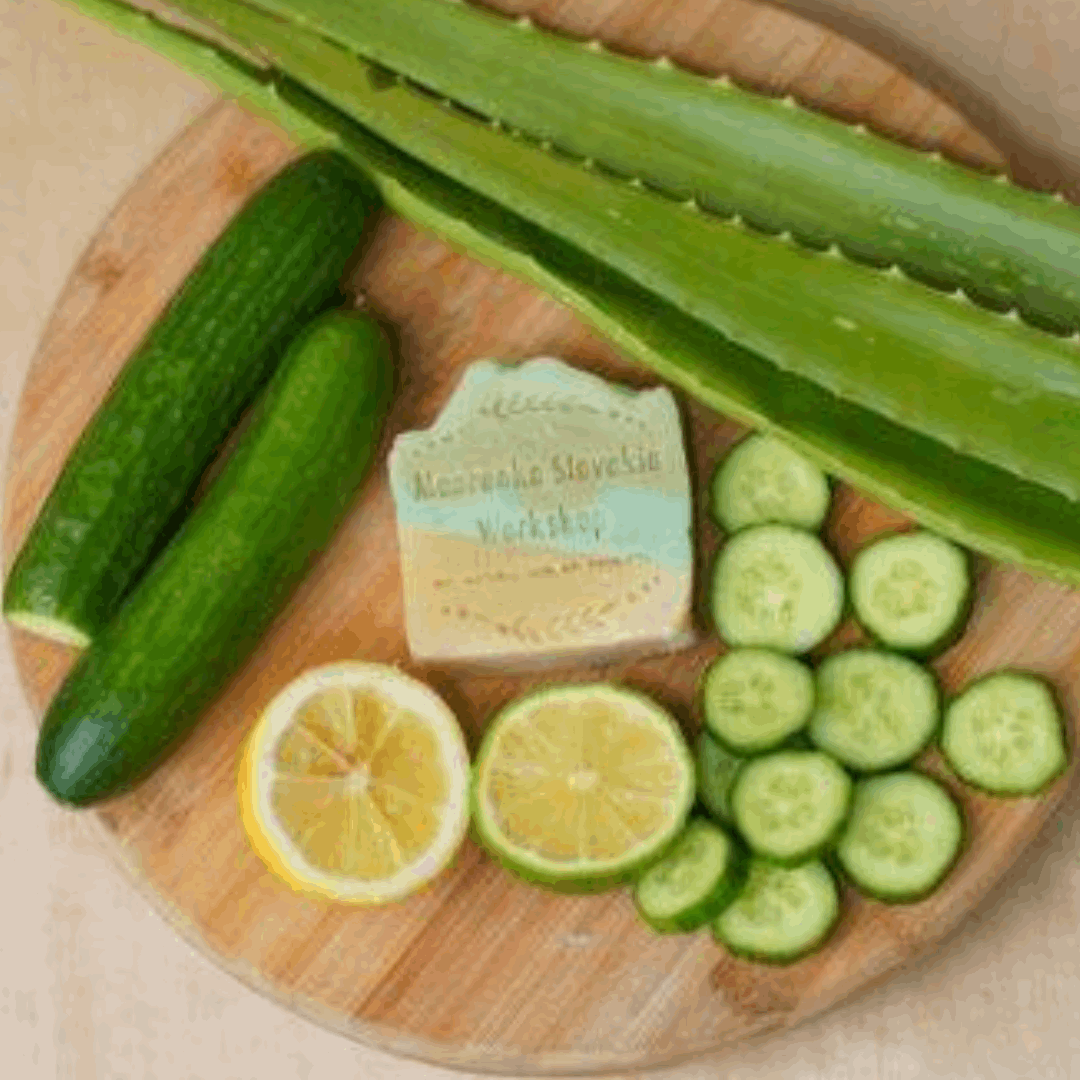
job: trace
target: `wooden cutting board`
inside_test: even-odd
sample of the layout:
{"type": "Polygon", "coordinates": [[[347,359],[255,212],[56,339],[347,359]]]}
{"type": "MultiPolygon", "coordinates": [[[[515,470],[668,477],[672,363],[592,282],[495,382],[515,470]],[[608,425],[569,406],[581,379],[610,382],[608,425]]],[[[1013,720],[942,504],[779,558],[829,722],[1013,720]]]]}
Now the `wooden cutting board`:
{"type": "MultiPolygon", "coordinates": [[[[360,492],[355,510],[283,615],[176,755],[138,789],[91,812],[108,847],[181,935],[241,979],[302,1015],[368,1043],[445,1065],[507,1073],[582,1073],[643,1068],[701,1053],[793,1025],[931,949],[990,888],[1048,817],[1070,777],[1041,798],[1004,801],[975,795],[946,776],[969,815],[970,846],[942,889],[921,904],[893,908],[845,893],[843,924],[824,950],[792,967],[774,969],[728,958],[705,933],[658,939],[637,922],[626,892],[586,898],[557,897],[513,881],[472,846],[432,890],[386,910],[358,910],[298,898],[274,880],[245,845],[236,810],[234,772],[239,744],[260,710],[281,686],[311,665],[351,657],[395,663],[429,682],[456,710],[473,745],[494,710],[535,683],[537,678],[469,677],[412,663],[407,652],[392,505],[382,464],[360,492]]],[[[295,153],[276,131],[228,103],[218,103],[183,133],[125,196],[76,266],[33,363],[20,407],[6,492],[4,550],[9,564],[76,437],[154,317],[243,200],[295,153]]],[[[972,162],[999,163],[998,154],[944,106],[869,54],[782,12],[741,2],[614,0],[504,3],[500,6],[640,54],[667,53],[686,65],[808,100],[972,162]]],[[[553,355],[635,386],[655,384],[560,306],[504,274],[484,267],[386,215],[370,233],[352,284],[397,325],[401,386],[386,438],[432,423],[464,365],[475,357],[553,355]]],[[[935,664],[947,691],[1006,663],[1045,673],[1061,691],[1074,730],[1079,719],[1080,593],[983,560],[978,563],[978,601],[966,637],[935,664]]],[[[703,615],[704,573],[720,537],[703,514],[706,478],[743,428],[686,401],[700,523],[697,599],[704,644],[673,657],[559,673],[564,679],[621,679],[658,697],[693,734],[699,724],[691,699],[698,675],[721,648],[703,615]]],[[[73,660],[70,652],[14,630],[15,653],[28,697],[39,715],[73,660]]],[[[828,533],[842,560],[864,537],[905,521],[841,487],[828,533]]],[[[821,652],[860,640],[848,625],[821,652]]],[[[940,761],[927,754],[924,767],[944,776],[940,761]]]]}

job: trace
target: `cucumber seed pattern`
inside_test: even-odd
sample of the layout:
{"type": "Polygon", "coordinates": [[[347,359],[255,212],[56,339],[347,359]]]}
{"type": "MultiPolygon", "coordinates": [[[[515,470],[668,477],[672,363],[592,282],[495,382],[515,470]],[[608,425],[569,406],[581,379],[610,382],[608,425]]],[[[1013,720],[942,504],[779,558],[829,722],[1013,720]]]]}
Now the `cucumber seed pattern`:
{"type": "Polygon", "coordinates": [[[736,719],[747,728],[756,727],[769,720],[777,708],[776,696],[777,690],[776,681],[762,670],[754,670],[747,674],[723,677],[710,684],[710,694],[715,695],[717,710],[736,719]]]}
{"type": "Polygon", "coordinates": [[[1004,704],[985,701],[976,706],[970,721],[976,752],[983,761],[1001,770],[1007,769],[1012,761],[1029,756],[1033,750],[1033,741],[1031,735],[1035,721],[1034,711],[1022,705],[1004,704]]]}
{"type": "Polygon", "coordinates": [[[899,680],[895,675],[880,673],[875,674],[869,673],[856,673],[840,683],[838,690],[839,702],[849,715],[853,738],[861,742],[872,744],[882,742],[895,743],[902,732],[903,718],[901,712],[903,705],[899,680]]]}
{"type": "Polygon", "coordinates": [[[861,819],[858,826],[858,838],[864,848],[875,857],[892,863],[899,867],[908,867],[917,863],[923,856],[924,838],[913,808],[885,804],[871,808],[861,819]]]}
{"type": "Polygon", "coordinates": [[[756,818],[769,833],[802,829],[813,814],[819,786],[807,773],[780,773],[771,777],[753,795],[746,798],[745,813],[756,818]]]}
{"type": "Polygon", "coordinates": [[[692,891],[698,875],[698,866],[707,855],[709,846],[707,838],[700,833],[690,830],[680,840],[678,849],[652,869],[651,873],[655,883],[671,890],[676,894],[692,891]]]}
{"type": "Polygon", "coordinates": [[[898,621],[928,614],[936,609],[940,600],[941,588],[917,559],[902,559],[894,562],[874,586],[871,594],[875,606],[893,619],[898,621]]]}
{"type": "Polygon", "coordinates": [[[784,926],[802,918],[807,909],[814,901],[815,895],[798,870],[785,870],[757,860],[752,860],[747,880],[739,897],[732,906],[735,910],[732,914],[749,923],[763,928],[784,926]]]}
{"type": "Polygon", "coordinates": [[[736,604],[741,613],[758,629],[762,636],[788,635],[793,628],[803,587],[803,578],[783,555],[777,552],[765,550],[756,554],[751,562],[747,563],[734,587],[736,604]]]}

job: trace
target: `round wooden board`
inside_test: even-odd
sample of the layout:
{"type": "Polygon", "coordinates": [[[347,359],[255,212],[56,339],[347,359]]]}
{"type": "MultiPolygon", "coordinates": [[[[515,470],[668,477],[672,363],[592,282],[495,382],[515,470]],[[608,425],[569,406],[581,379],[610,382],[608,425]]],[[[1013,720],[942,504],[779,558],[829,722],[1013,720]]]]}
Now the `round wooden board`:
{"type": "MultiPolygon", "coordinates": [[[[138,789],[93,811],[107,845],[182,935],[248,984],[300,1013],[361,1041],[444,1065],[504,1073],[590,1073],[657,1066],[793,1025],[930,949],[979,900],[1040,828],[1070,781],[1068,775],[1042,798],[1006,801],[979,796],[950,779],[932,753],[921,763],[955,789],[967,811],[971,843],[942,889],[917,906],[889,907],[845,893],[843,923],[825,949],[792,967],[775,969],[731,959],[705,933],[663,939],[649,935],[623,892],[588,898],[557,897],[517,883],[468,842],[457,864],[431,890],[385,910],[359,910],[301,899],[276,882],[245,844],[236,811],[234,770],[240,741],[262,707],[284,683],[314,664],[350,657],[395,663],[427,680],[458,713],[473,745],[494,710],[540,678],[470,677],[412,663],[406,647],[393,511],[382,463],[393,434],[431,424],[467,361],[551,354],[639,387],[656,381],[621,358],[566,310],[513,279],[478,264],[387,215],[371,230],[352,285],[397,326],[401,384],[380,459],[349,518],[291,604],[178,753],[138,789]]],[[[277,132],[230,104],[220,102],[180,136],[123,199],[83,257],[65,289],[30,372],[18,416],[6,493],[4,548],[7,566],[75,440],[125,360],[178,284],[247,196],[295,153],[277,132]]],[[[499,5],[642,54],[666,53],[699,70],[731,73],[749,83],[798,96],[973,161],[998,163],[997,153],[943,105],[869,54],[807,23],[747,2],[518,2],[499,5]]],[[[1075,688],[1080,652],[1080,593],[980,560],[977,605],[965,638],[935,664],[947,691],[1007,663],[1045,673],[1059,688],[1074,730],[1080,714],[1075,688]]],[[[691,735],[698,726],[691,699],[699,672],[721,648],[703,615],[704,573],[720,537],[703,514],[706,480],[742,428],[683,398],[697,492],[700,646],[674,656],[560,673],[566,679],[618,679],[646,690],[670,707],[691,735]]],[[[17,662],[33,709],[42,711],[74,658],[68,651],[13,630],[17,662]]],[[[842,561],[868,534],[907,523],[841,486],[827,531],[842,561]]],[[[848,624],[820,652],[860,640],[848,624]]]]}

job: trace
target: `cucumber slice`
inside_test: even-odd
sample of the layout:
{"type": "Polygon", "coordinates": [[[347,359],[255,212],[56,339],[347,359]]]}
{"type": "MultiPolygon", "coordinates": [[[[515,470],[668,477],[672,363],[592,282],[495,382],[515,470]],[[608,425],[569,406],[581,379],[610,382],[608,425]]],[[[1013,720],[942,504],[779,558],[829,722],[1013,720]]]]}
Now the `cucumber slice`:
{"type": "Polygon", "coordinates": [[[745,881],[748,861],[745,853],[727,832],[705,818],[694,818],[668,853],[641,876],[634,890],[634,904],[641,918],[656,931],[663,933],[694,931],[718,915],[735,899],[745,881]]]}
{"type": "Polygon", "coordinates": [[[1036,676],[1023,673],[999,672],[977,681],[947,707],[942,731],[941,748],[952,769],[966,781],[994,794],[1007,795],[1024,795],[1038,792],[1063,771],[1069,761],[1060,709],[1049,686],[1036,676]]]}
{"type": "Polygon", "coordinates": [[[831,493],[825,473],[773,435],[753,434],[738,445],[717,468],[712,478],[710,508],[713,518],[728,532],[733,533],[745,527],[769,523],[786,524],[811,531],[817,531],[824,522],[829,506],[831,493]]]}
{"type": "Polygon", "coordinates": [[[730,802],[731,790],[737,774],[746,760],[731,753],[716,740],[706,729],[699,734],[695,750],[697,798],[709,815],[723,824],[734,824],[730,802]]]}
{"type": "Polygon", "coordinates": [[[733,954],[768,963],[789,963],[804,956],[822,943],[838,922],[840,912],[839,893],[835,879],[822,862],[815,860],[794,868],[779,867],[760,859],[751,859],[746,883],[738,896],[713,923],[713,931],[717,941],[733,954]]]}
{"type": "Polygon", "coordinates": [[[807,724],[814,706],[814,677],[806,666],[792,657],[763,649],[735,649],[718,659],[708,668],[702,681],[702,708],[705,724],[715,738],[736,754],[749,755],[772,750],[807,724]]]}
{"type": "Polygon", "coordinates": [[[803,653],[815,647],[837,627],[844,604],[844,584],[838,565],[817,537],[789,526],[763,525],[740,531],[722,549],[715,565],[711,597],[713,615],[720,634],[730,646],[761,647],[791,653],[803,653]]]}
{"type": "Polygon", "coordinates": [[[817,670],[817,699],[808,729],[814,744],[850,768],[862,772],[877,772],[903,765],[915,757],[931,740],[940,719],[940,694],[932,672],[907,657],[874,649],[854,649],[826,658],[817,670]]]}
{"type": "Polygon", "coordinates": [[[732,791],[731,806],[737,827],[750,848],[757,855],[784,865],[796,865],[817,856],[840,832],[848,816],[853,782],[840,765],[829,755],[815,751],[785,750],[751,760],[740,770],[732,791]]]}
{"type": "Polygon", "coordinates": [[[926,531],[913,533],[892,535],[871,544],[855,557],[850,571],[849,586],[856,615],[867,631],[888,647],[922,656],[940,651],[952,643],[962,630],[970,609],[972,588],[968,556],[948,540],[926,531]]]}
{"type": "Polygon", "coordinates": [[[856,785],[850,820],[835,850],[841,866],[860,891],[888,902],[910,902],[925,897],[939,884],[958,856],[964,832],[961,811],[945,788],[939,782],[916,772],[906,770],[861,780],[856,785]]]}

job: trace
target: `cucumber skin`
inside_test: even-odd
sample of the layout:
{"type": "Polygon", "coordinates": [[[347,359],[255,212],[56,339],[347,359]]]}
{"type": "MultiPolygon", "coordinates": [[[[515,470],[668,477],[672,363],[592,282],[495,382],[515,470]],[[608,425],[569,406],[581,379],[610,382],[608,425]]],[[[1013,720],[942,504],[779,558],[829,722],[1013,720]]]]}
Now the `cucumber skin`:
{"type": "Polygon", "coordinates": [[[273,371],[296,331],[331,302],[339,302],[338,281],[379,196],[348,159],[325,151],[306,156],[283,169],[249,201],[200,261],[127,363],[77,443],[41,509],[6,581],[4,614],[27,613],[60,620],[93,641],[187,509],[198,479],[244,408],[273,371]]]}
{"type": "MultiPolygon", "coordinates": [[[[310,148],[335,147],[366,170],[391,209],[460,250],[529,281],[576,310],[622,350],[702,402],[753,427],[779,434],[818,465],[951,539],[1001,561],[1020,564],[1073,585],[1080,584],[1080,559],[1075,542],[1080,509],[1059,491],[986,460],[960,453],[930,434],[915,431],[852,402],[734,342],[662,298],[655,290],[604,263],[604,251],[588,254],[568,229],[543,229],[531,206],[507,209],[521,200],[494,185],[474,184],[471,176],[449,177],[462,152],[469,163],[484,162],[484,147],[459,152],[451,140],[463,137],[462,118],[432,102],[409,130],[450,128],[447,145],[418,161],[359,124],[363,109],[349,117],[282,73],[269,78],[246,62],[234,36],[228,50],[116,0],[60,0],[65,5],[101,21],[123,37],[161,53],[286,130],[295,141],[310,148]]],[[[328,79],[342,55],[330,46],[320,68],[328,79]]],[[[624,216],[632,207],[615,188],[605,196],[624,216]]],[[[535,153],[525,145],[519,146],[526,184],[535,153]]],[[[386,136],[412,148],[411,137],[386,130],[386,136]]],[[[379,89],[381,107],[398,110],[379,89]]]]}
{"type": "MultiPolygon", "coordinates": [[[[638,902],[636,889],[633,896],[635,910],[643,922],[653,931],[658,934],[688,933],[696,931],[718,916],[736,897],[744,885],[749,869],[749,853],[738,837],[729,830],[720,826],[711,818],[707,818],[708,822],[723,830],[730,841],[732,854],[727,876],[719,882],[716,888],[696,905],[684,911],[681,915],[667,919],[656,919],[647,915],[638,902]]],[[[687,825],[694,823],[692,817],[687,825]]]]}
{"type": "Polygon", "coordinates": [[[944,730],[944,722],[949,706],[970,689],[995,675],[1010,674],[1036,679],[1045,686],[1058,711],[1059,719],[1066,715],[1057,688],[1047,679],[1032,672],[1015,668],[1002,668],[989,673],[975,680],[943,703],[941,712],[942,718],[935,741],[949,770],[968,787],[998,799],[1036,798],[1047,792],[1071,766],[1074,752],[1070,742],[1068,726],[1062,721],[1061,729],[1065,753],[1065,762],[1062,768],[1035,791],[1013,792],[987,788],[970,780],[959,771],[944,750],[940,740],[944,730]]]}
{"type": "Polygon", "coordinates": [[[370,318],[332,313],[313,321],[296,340],[255,406],[252,424],[208,493],[66,679],[47,712],[38,737],[37,778],[58,801],[81,807],[130,788],[161,760],[242,665],[337,528],[372,462],[392,389],[392,365],[383,331],[370,318]]]}
{"type": "Polygon", "coordinates": [[[834,244],[877,265],[897,264],[951,291],[962,287],[996,305],[1017,306],[1039,324],[1070,332],[1080,329],[1080,296],[1075,267],[1080,257],[1080,212],[1049,197],[997,182],[972,170],[777,99],[665,65],[588,49],[564,35],[517,23],[479,6],[434,0],[259,0],[258,6],[317,30],[342,46],[474,110],[626,176],[635,176],[679,199],[695,198],[718,213],[735,214],[770,232],[788,230],[819,249],[834,244]]]}
{"type": "MultiPolygon", "coordinates": [[[[959,607],[954,623],[936,639],[925,648],[902,648],[885,642],[866,627],[855,604],[854,591],[849,587],[845,592],[851,613],[876,647],[899,653],[920,661],[928,661],[940,655],[958,642],[965,632],[975,605],[976,591],[976,563],[971,551],[959,544],[955,545],[964,558],[968,582],[968,588],[964,603],[959,607]]],[[[889,532],[872,538],[855,553],[852,561],[875,544],[896,535],[904,535],[905,533],[889,532]]]]}

